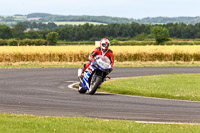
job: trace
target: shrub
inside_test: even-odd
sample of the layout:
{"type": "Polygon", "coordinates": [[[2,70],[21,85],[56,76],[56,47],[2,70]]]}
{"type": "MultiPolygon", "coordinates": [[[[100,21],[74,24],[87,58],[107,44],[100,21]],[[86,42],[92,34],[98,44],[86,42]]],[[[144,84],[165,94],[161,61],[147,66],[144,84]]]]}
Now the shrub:
{"type": "Polygon", "coordinates": [[[147,35],[144,33],[140,33],[142,34],[137,35],[134,39],[138,41],[142,41],[146,39],[147,35]]]}
{"type": "Polygon", "coordinates": [[[42,39],[36,39],[32,40],[32,45],[38,46],[47,45],[48,43],[46,40],[42,39]]]}
{"type": "Polygon", "coordinates": [[[155,39],[158,45],[159,44],[163,44],[164,42],[169,40],[169,32],[166,28],[158,26],[153,27],[151,29],[151,33],[152,35],[155,39]]]}
{"type": "Polygon", "coordinates": [[[33,45],[37,46],[46,45],[49,43],[45,40],[43,39],[23,39],[25,40],[21,40],[20,43],[21,46],[28,46],[29,44],[29,46],[33,45]]]}
{"type": "Polygon", "coordinates": [[[0,39],[0,46],[3,46],[7,45],[7,41],[2,39],[0,39]]]}
{"type": "Polygon", "coordinates": [[[32,43],[31,39],[24,39],[20,41],[20,45],[23,46],[32,45],[32,43]]]}
{"type": "Polygon", "coordinates": [[[9,39],[8,41],[7,39],[7,44],[10,46],[18,46],[18,41],[15,39],[9,39]]]}
{"type": "Polygon", "coordinates": [[[115,40],[111,40],[110,42],[112,46],[119,45],[119,41],[114,39],[115,40]]]}
{"type": "Polygon", "coordinates": [[[46,37],[49,44],[50,45],[56,45],[56,44],[58,40],[58,33],[56,32],[51,32],[47,34],[46,37]]]}

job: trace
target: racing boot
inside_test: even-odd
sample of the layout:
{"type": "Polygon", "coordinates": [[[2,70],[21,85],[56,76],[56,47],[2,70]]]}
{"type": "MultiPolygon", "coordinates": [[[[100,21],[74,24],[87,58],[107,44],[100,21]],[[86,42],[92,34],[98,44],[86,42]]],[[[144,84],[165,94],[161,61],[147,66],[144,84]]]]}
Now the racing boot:
{"type": "Polygon", "coordinates": [[[78,69],[78,78],[81,82],[83,78],[83,71],[84,73],[83,68],[79,68],[81,69],[78,69]]]}

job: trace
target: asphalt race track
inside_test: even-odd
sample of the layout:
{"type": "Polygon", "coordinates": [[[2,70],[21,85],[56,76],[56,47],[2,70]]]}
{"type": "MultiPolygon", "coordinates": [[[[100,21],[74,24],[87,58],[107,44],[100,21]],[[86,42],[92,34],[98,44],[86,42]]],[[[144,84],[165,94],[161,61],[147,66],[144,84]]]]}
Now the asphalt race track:
{"type": "MultiPolygon", "coordinates": [[[[3,113],[28,114],[45,116],[49,116],[86,117],[98,118],[115,119],[125,120],[146,121],[167,122],[200,123],[200,102],[161,99],[119,95],[103,93],[96,93],[96,95],[80,94],[75,90],[68,88],[68,85],[78,81],[77,78],[77,68],[52,68],[46,69],[42,68],[40,69],[0,69],[0,112],[3,113]]],[[[113,78],[138,76],[163,74],[180,73],[200,73],[200,67],[144,67],[142,68],[115,68],[111,76],[113,78]]]]}

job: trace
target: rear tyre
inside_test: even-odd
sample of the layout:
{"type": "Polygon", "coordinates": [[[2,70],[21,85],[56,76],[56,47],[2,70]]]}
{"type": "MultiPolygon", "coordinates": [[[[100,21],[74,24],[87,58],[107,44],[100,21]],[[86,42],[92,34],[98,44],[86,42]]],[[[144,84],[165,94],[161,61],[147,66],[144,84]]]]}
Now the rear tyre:
{"type": "Polygon", "coordinates": [[[95,82],[90,85],[89,94],[92,95],[95,93],[98,87],[101,83],[102,82],[102,78],[100,77],[96,77],[96,78],[95,82]]]}

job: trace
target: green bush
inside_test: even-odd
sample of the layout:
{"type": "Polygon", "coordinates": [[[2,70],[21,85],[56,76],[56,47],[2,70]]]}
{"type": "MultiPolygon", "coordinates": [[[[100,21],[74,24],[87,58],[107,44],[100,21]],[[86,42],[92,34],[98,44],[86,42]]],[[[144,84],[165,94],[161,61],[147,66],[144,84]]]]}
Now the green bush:
{"type": "Polygon", "coordinates": [[[139,46],[154,45],[170,45],[168,46],[173,45],[200,45],[200,41],[188,42],[178,42],[170,41],[159,44],[158,44],[154,41],[126,41],[120,42],[116,40],[112,40],[111,43],[112,46],[139,46]]]}
{"type": "Polygon", "coordinates": [[[147,35],[144,33],[140,33],[142,34],[139,34],[133,39],[139,41],[144,41],[146,39],[147,35]]]}
{"type": "Polygon", "coordinates": [[[119,45],[119,41],[115,39],[113,40],[110,41],[110,42],[112,46],[114,46],[119,45]]]}
{"type": "Polygon", "coordinates": [[[167,29],[164,27],[158,26],[154,26],[156,27],[152,27],[151,30],[151,34],[155,39],[157,43],[158,44],[164,45],[163,44],[165,43],[163,42],[169,41],[169,36],[170,38],[169,33],[168,29],[167,29]]]}
{"type": "Polygon", "coordinates": [[[15,39],[9,39],[8,41],[7,39],[7,44],[10,46],[18,46],[18,41],[15,39]]]}
{"type": "Polygon", "coordinates": [[[119,42],[114,45],[117,46],[140,46],[151,45],[155,45],[156,44],[155,41],[125,41],[123,42],[119,42]]]}
{"type": "Polygon", "coordinates": [[[33,40],[32,41],[32,45],[39,46],[43,45],[47,45],[49,43],[45,40],[43,39],[35,39],[33,40]]]}
{"type": "MultiPolygon", "coordinates": [[[[170,41],[159,44],[156,43],[156,41],[148,40],[150,41],[144,40],[146,41],[119,41],[115,39],[114,39],[109,42],[111,42],[111,46],[138,46],[155,45],[188,45],[200,45],[200,41],[193,41],[189,42],[185,41],[185,42],[170,41]]],[[[48,41],[43,39],[25,39],[21,40],[11,39],[5,40],[7,39],[0,39],[0,46],[19,46],[25,46],[29,45],[29,46],[33,45],[38,46],[44,45],[48,45],[48,41]]],[[[55,45],[63,46],[68,45],[95,45],[95,41],[57,41],[59,42],[55,45]]]]}
{"type": "Polygon", "coordinates": [[[95,43],[95,41],[58,41],[56,45],[94,45],[95,43]]]}
{"type": "Polygon", "coordinates": [[[20,41],[20,46],[25,46],[29,45],[29,46],[33,45],[37,46],[46,45],[49,43],[45,40],[43,39],[25,39],[20,41]]]}
{"type": "MultiPolygon", "coordinates": [[[[116,37],[118,38],[113,38],[119,41],[126,41],[130,40],[130,37],[116,37]]],[[[111,40],[111,37],[109,37],[107,38],[111,40]]]]}
{"type": "Polygon", "coordinates": [[[31,39],[24,39],[20,41],[20,46],[23,46],[32,45],[31,39]]]}
{"type": "Polygon", "coordinates": [[[46,37],[49,44],[50,45],[56,45],[56,44],[58,40],[59,36],[57,32],[51,32],[47,34],[46,37]]]}
{"type": "Polygon", "coordinates": [[[0,39],[0,46],[4,46],[7,45],[7,41],[3,39],[0,39]]]}

